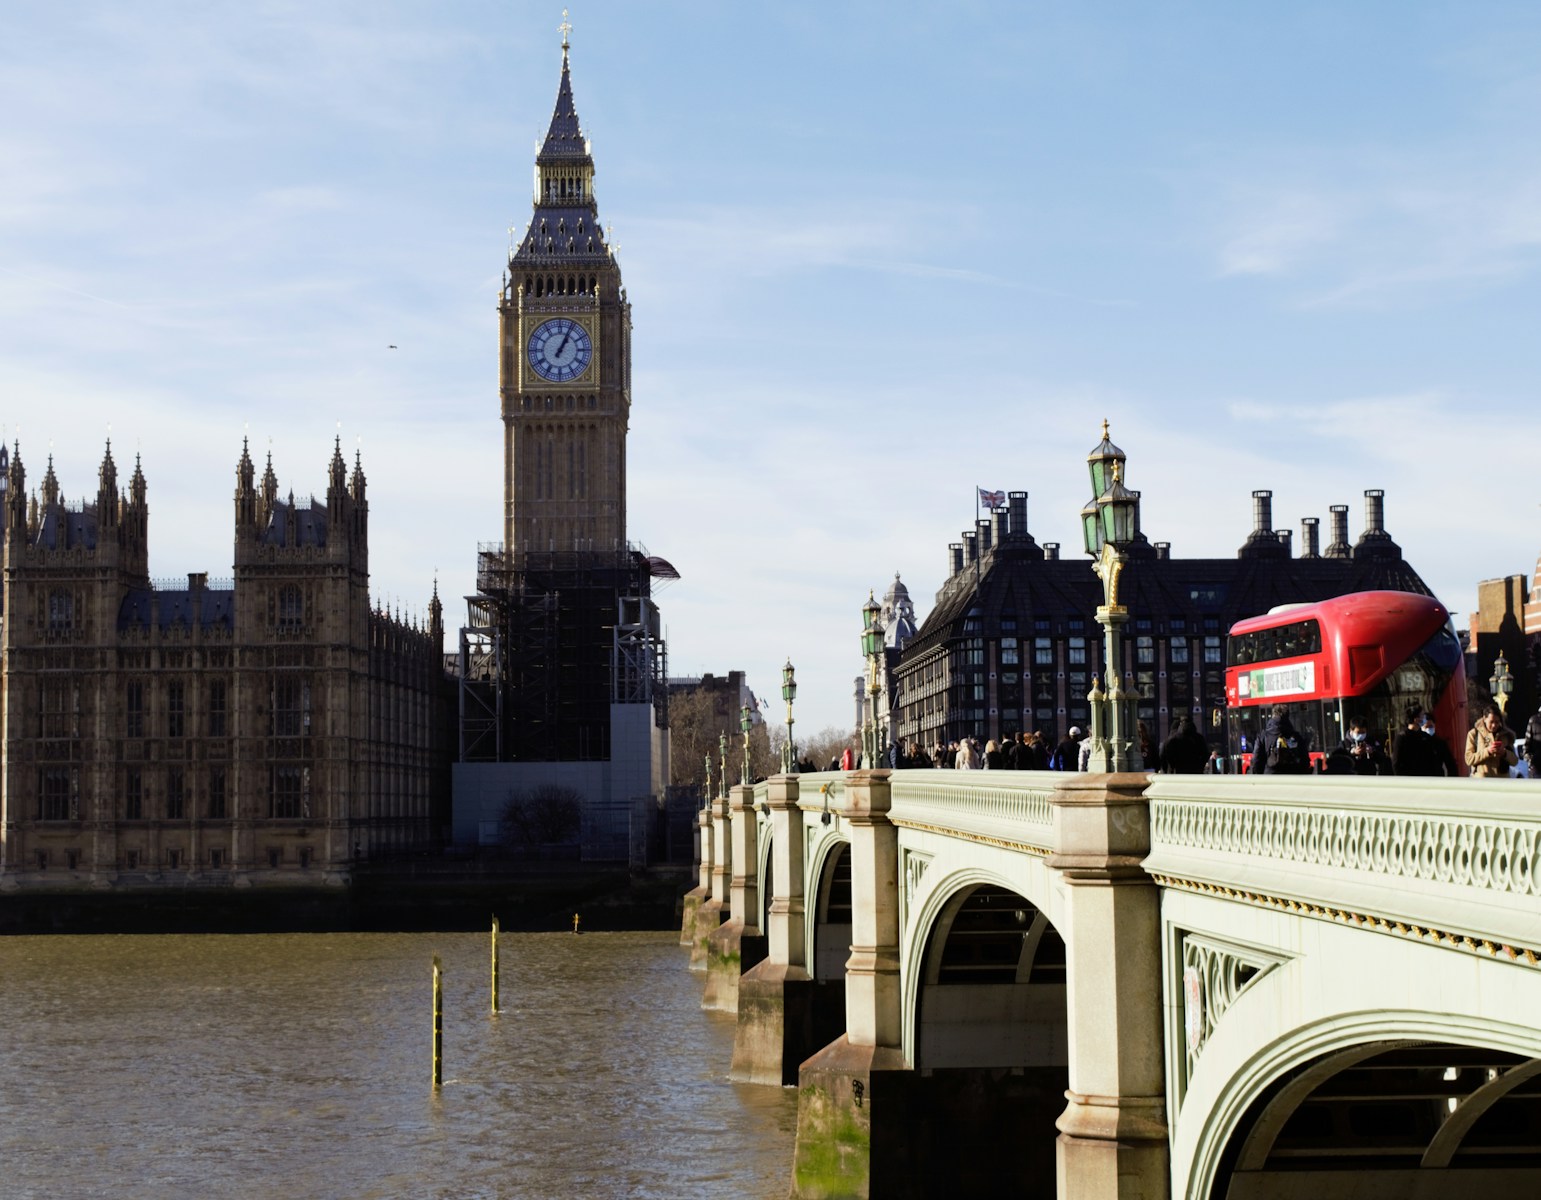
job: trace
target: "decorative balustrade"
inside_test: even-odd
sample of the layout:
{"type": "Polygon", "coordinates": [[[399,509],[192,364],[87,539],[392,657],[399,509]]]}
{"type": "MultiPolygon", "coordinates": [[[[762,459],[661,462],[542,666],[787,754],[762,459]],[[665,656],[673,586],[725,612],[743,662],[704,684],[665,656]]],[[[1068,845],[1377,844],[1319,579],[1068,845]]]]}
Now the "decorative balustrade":
{"type": "Polygon", "coordinates": [[[931,769],[898,771],[891,776],[892,800],[890,818],[895,825],[938,831],[969,839],[1008,846],[1045,855],[1053,845],[1053,811],[1049,801],[1055,777],[1034,772],[961,772],[931,769]]]}
{"type": "Polygon", "coordinates": [[[1199,776],[1159,776],[1151,784],[1152,848],[1144,867],[1161,882],[1290,907],[1402,934],[1535,961],[1541,930],[1541,784],[1376,778],[1274,780],[1199,776]]]}

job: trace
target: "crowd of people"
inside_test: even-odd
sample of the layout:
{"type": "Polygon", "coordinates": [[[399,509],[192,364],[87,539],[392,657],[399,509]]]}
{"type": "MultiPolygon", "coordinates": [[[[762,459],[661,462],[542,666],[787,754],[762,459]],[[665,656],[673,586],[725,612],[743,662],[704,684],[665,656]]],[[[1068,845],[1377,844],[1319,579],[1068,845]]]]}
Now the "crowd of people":
{"type": "MultiPolygon", "coordinates": [[[[1326,753],[1313,753],[1307,738],[1292,725],[1286,705],[1275,706],[1251,751],[1249,771],[1255,774],[1338,774],[1424,776],[1458,776],[1461,770],[1431,715],[1416,704],[1406,710],[1404,727],[1388,747],[1372,735],[1363,720],[1352,720],[1343,742],[1326,753]]],[[[1041,731],[1021,732],[982,742],[972,737],[925,746],[918,742],[889,746],[886,767],[935,769],[1087,771],[1092,739],[1080,728],[1073,725],[1057,743],[1041,731]]],[[[1530,717],[1523,742],[1508,728],[1497,705],[1488,705],[1466,737],[1465,764],[1473,778],[1507,777],[1516,771],[1541,779],[1541,711],[1530,717]]],[[[1211,746],[1189,716],[1183,716],[1167,739],[1158,748],[1143,721],[1138,723],[1135,738],[1145,770],[1163,773],[1225,773],[1233,768],[1228,757],[1211,746]]],[[[829,769],[852,769],[856,760],[850,747],[829,769]]]]}

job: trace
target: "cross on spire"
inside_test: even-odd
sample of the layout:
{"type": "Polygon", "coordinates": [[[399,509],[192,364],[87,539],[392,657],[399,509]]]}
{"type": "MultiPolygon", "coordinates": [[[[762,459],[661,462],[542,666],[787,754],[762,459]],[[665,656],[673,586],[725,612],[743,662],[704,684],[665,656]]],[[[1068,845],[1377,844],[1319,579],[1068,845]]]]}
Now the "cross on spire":
{"type": "Polygon", "coordinates": [[[569,37],[572,27],[568,18],[569,14],[567,9],[563,9],[563,22],[557,27],[562,36],[562,48],[565,53],[569,48],[569,37]]]}

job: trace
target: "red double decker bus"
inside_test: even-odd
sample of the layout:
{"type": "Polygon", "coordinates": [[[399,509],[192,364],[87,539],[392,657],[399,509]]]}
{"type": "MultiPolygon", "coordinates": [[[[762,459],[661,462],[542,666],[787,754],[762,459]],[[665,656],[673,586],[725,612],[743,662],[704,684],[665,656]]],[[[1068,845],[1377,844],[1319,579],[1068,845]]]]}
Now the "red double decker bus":
{"type": "Polygon", "coordinates": [[[1227,645],[1226,689],[1230,751],[1246,763],[1273,706],[1284,703],[1294,726],[1306,741],[1314,765],[1344,741],[1352,724],[1360,720],[1390,753],[1396,735],[1406,727],[1407,708],[1414,703],[1433,715],[1438,733],[1465,774],[1466,692],[1462,650],[1447,609],[1430,596],[1390,591],[1371,591],[1346,595],[1317,603],[1283,606],[1233,625],[1227,645]]]}

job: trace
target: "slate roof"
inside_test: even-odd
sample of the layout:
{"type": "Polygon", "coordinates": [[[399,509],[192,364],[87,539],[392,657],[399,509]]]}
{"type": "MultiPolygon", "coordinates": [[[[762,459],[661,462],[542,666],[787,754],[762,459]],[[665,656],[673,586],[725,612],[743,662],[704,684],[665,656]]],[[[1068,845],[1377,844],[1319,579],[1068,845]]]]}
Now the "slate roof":
{"type": "Polygon", "coordinates": [[[46,505],[39,523],[39,529],[34,545],[51,550],[81,547],[96,549],[98,532],[97,506],[85,504],[81,509],[71,510],[60,504],[46,505]]]}
{"type": "Polygon", "coordinates": [[[233,629],[234,591],[202,589],[196,596],[189,590],[158,590],[147,588],[129,589],[120,606],[116,625],[120,632],[133,628],[148,629],[155,610],[151,598],[158,600],[158,628],[163,631],[178,623],[197,624],[206,629],[221,627],[233,629]]]}
{"type": "Polygon", "coordinates": [[[513,263],[518,264],[535,259],[557,258],[576,263],[608,264],[610,256],[595,206],[537,204],[529,225],[512,258],[513,263]]]}
{"type": "Polygon", "coordinates": [[[559,89],[547,135],[537,157],[537,163],[550,163],[591,161],[587,142],[575,109],[570,80],[568,56],[564,48],[559,89]]]}
{"type": "MultiPolygon", "coordinates": [[[[326,507],[312,499],[308,507],[293,504],[296,527],[295,545],[325,547],[327,543],[328,524],[326,507]]],[[[286,531],[291,504],[283,501],[275,501],[268,525],[261,535],[261,544],[279,546],[286,545],[286,531]]]]}
{"type": "MultiPolygon", "coordinates": [[[[1131,561],[1121,576],[1121,599],[1135,616],[1164,621],[1174,617],[1185,618],[1196,631],[1204,618],[1217,618],[1222,635],[1236,621],[1286,603],[1315,601],[1352,592],[1381,589],[1433,594],[1417,573],[1399,554],[1386,554],[1380,545],[1351,559],[1264,558],[1188,559],[1146,557],[1131,561]]],[[[1092,617],[1102,600],[1102,588],[1087,558],[1044,559],[1040,549],[1007,542],[987,553],[980,565],[979,587],[974,587],[972,564],[945,585],[917,635],[905,647],[905,660],[964,635],[964,621],[977,608],[983,636],[993,636],[1002,615],[1031,619],[1083,617],[1089,637],[1099,634],[1092,617]]],[[[1020,635],[1032,636],[1032,627],[1019,626],[1020,635]]]]}

